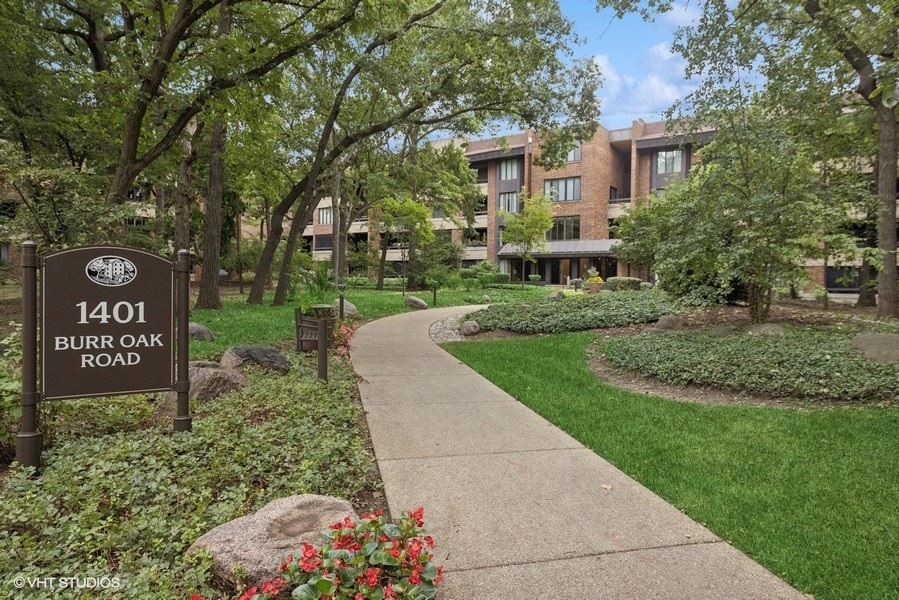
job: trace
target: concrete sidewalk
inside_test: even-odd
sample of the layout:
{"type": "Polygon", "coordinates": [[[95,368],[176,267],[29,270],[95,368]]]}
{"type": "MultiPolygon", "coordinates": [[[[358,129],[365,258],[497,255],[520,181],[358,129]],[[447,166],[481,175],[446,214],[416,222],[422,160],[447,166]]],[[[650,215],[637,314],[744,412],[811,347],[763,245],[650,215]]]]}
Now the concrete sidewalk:
{"type": "Polygon", "coordinates": [[[351,353],[356,372],[364,378],[359,387],[391,513],[395,515],[424,505],[426,527],[437,543],[436,558],[448,572],[439,597],[445,600],[616,599],[803,599],[807,598],[778,578],[439,348],[429,337],[429,325],[442,318],[471,311],[473,307],[455,307],[402,314],[369,323],[356,332],[351,353]]]}

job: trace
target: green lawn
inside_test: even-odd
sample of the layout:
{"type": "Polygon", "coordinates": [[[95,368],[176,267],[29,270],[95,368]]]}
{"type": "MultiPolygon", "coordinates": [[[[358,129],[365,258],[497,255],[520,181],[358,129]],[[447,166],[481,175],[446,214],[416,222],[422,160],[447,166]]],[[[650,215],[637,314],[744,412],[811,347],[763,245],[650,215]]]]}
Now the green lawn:
{"type": "MultiPolygon", "coordinates": [[[[203,324],[210,328],[218,338],[212,342],[191,340],[190,355],[192,359],[218,359],[225,350],[231,346],[252,344],[269,345],[290,345],[295,338],[294,327],[294,302],[277,307],[271,306],[271,294],[267,295],[262,305],[247,305],[245,296],[223,295],[223,310],[193,310],[190,317],[191,321],[203,324]]],[[[483,296],[488,296],[490,303],[521,302],[546,296],[550,290],[537,286],[507,286],[468,291],[464,290],[439,290],[437,296],[437,307],[487,303],[483,296]]],[[[412,310],[405,307],[402,292],[396,290],[348,289],[344,297],[356,306],[359,312],[356,319],[366,321],[412,310]]],[[[406,292],[421,298],[433,307],[433,293],[429,291],[406,292]]]]}
{"type": "Polygon", "coordinates": [[[595,339],[589,332],[502,341],[446,344],[447,350],[556,425],[801,590],[823,600],[899,598],[899,408],[789,409],[713,406],[679,402],[617,390],[595,378],[586,363],[586,346],[595,339]]]}

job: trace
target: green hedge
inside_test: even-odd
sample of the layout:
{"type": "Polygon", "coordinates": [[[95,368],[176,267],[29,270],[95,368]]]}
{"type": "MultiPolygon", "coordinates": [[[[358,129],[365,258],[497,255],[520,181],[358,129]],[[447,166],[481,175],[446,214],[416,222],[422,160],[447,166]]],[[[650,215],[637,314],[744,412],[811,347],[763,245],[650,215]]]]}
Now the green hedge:
{"type": "Polygon", "coordinates": [[[675,307],[662,292],[650,291],[646,292],[604,292],[599,294],[575,295],[556,300],[541,299],[529,304],[492,305],[488,310],[470,314],[467,318],[475,320],[483,331],[499,329],[528,334],[576,331],[620,326],[655,321],[661,316],[675,312],[675,307]]]}
{"type": "Polygon", "coordinates": [[[609,277],[606,281],[612,291],[623,291],[627,290],[636,291],[640,291],[642,282],[639,278],[631,277],[609,277]]]}

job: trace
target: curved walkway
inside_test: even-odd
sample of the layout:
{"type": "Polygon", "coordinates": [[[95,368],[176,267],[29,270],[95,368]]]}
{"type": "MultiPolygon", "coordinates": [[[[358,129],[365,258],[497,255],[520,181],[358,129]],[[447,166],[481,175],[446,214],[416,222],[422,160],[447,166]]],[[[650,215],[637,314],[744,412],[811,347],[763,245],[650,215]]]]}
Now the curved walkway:
{"type": "Polygon", "coordinates": [[[437,542],[436,557],[447,573],[439,598],[446,600],[528,600],[542,598],[557,600],[638,599],[806,599],[799,592],[695,522],[438,347],[429,337],[429,325],[445,317],[471,311],[474,307],[453,307],[401,314],[366,324],[355,333],[351,354],[356,372],[363,378],[359,388],[390,510],[394,515],[424,505],[426,526],[437,542]]]}

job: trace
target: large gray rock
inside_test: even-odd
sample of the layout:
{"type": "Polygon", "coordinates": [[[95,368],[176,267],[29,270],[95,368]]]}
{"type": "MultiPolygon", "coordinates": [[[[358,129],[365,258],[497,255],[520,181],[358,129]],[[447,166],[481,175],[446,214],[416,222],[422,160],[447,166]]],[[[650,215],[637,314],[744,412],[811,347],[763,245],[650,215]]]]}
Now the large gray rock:
{"type": "MultiPolygon", "coordinates": [[[[230,392],[247,387],[248,381],[242,374],[232,369],[224,368],[218,363],[206,361],[189,362],[188,373],[190,384],[189,398],[193,400],[206,401],[230,392]]],[[[174,402],[177,396],[175,392],[168,392],[166,396],[168,402],[174,402]]]]}
{"type": "Polygon", "coordinates": [[[683,317],[675,315],[662,315],[654,325],[655,329],[667,331],[687,329],[688,321],[683,317]]]}
{"type": "Polygon", "coordinates": [[[247,581],[252,584],[279,576],[278,566],[289,553],[298,556],[302,543],[321,544],[323,540],[318,533],[332,524],[349,517],[355,521],[358,517],[351,504],[344,500],[312,494],[291,496],[272,501],[254,514],[239,518],[219,526],[204,534],[188,549],[188,553],[203,549],[209,550],[213,559],[213,573],[225,580],[234,581],[234,569],[238,567],[248,574],[247,581]]]}
{"type": "Polygon", "coordinates": [[[865,357],[870,359],[894,362],[899,362],[899,335],[880,333],[871,333],[867,334],[859,334],[854,337],[852,341],[852,345],[860,350],[865,357]]]}
{"type": "MultiPolygon", "coordinates": [[[[358,311],[356,306],[348,300],[344,299],[344,306],[343,317],[349,317],[357,315],[358,311]]],[[[339,317],[340,303],[340,298],[334,300],[334,305],[339,317]]]]}
{"type": "Polygon", "coordinates": [[[256,346],[243,346],[239,347],[232,347],[225,351],[220,362],[224,368],[238,369],[247,364],[255,365],[267,370],[275,371],[284,374],[289,373],[289,365],[287,359],[281,354],[274,349],[256,346]]]}
{"type": "Polygon", "coordinates": [[[416,297],[412,296],[405,296],[405,306],[416,310],[420,310],[427,309],[428,307],[427,303],[420,299],[416,297]]]}
{"type": "Polygon", "coordinates": [[[547,301],[548,300],[562,300],[565,298],[565,294],[563,292],[559,291],[554,291],[550,293],[546,296],[547,301]]]}
{"type": "Polygon", "coordinates": [[[191,339],[207,341],[215,341],[215,335],[205,326],[201,324],[190,322],[189,325],[189,338],[191,339]]]}
{"type": "Polygon", "coordinates": [[[760,336],[771,336],[775,337],[784,335],[785,331],[782,325],[770,323],[763,323],[759,324],[754,324],[746,327],[744,331],[746,334],[760,336]]]}
{"type": "Polygon", "coordinates": [[[471,320],[467,320],[462,323],[459,328],[459,333],[464,336],[468,336],[477,335],[480,330],[479,324],[475,321],[471,320]]]}

